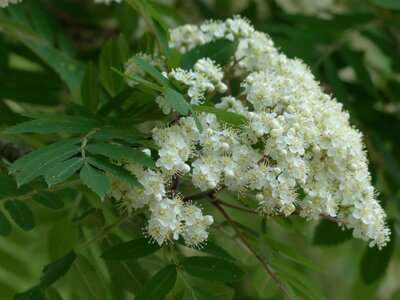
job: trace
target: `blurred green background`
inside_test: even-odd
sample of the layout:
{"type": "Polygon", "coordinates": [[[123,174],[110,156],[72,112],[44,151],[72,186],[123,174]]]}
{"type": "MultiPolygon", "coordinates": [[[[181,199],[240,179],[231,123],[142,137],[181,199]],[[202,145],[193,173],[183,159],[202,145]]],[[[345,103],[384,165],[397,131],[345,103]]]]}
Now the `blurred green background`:
{"type": "MultiPolygon", "coordinates": [[[[229,210],[237,221],[252,229],[245,234],[258,237],[266,258],[287,270],[290,283],[296,287],[300,299],[316,299],[321,294],[328,299],[400,299],[400,244],[394,240],[399,239],[400,200],[400,0],[277,0],[273,1],[251,0],[230,1],[226,0],[162,0],[150,2],[171,27],[187,23],[197,23],[207,19],[224,19],[237,13],[248,18],[256,28],[269,34],[275,43],[287,56],[300,58],[308,64],[326,92],[333,94],[350,113],[352,123],[363,132],[368,153],[373,182],[379,192],[379,198],[393,224],[392,244],[384,250],[368,250],[367,243],[349,238],[333,228],[324,228],[316,223],[309,224],[295,218],[288,220],[254,218],[229,210]],[[262,247],[263,239],[277,241],[274,246],[262,247]]],[[[145,51],[153,48],[154,42],[143,21],[128,4],[94,5],[91,0],[82,1],[54,0],[28,0],[0,12],[0,129],[24,120],[20,113],[29,112],[67,112],[76,111],[74,90],[69,92],[62,80],[79,89],[84,62],[97,60],[101,47],[107,39],[118,37],[122,32],[129,40],[130,46],[137,51],[145,51]],[[51,46],[46,51],[34,44],[43,40],[51,46]]],[[[14,227],[10,236],[0,238],[0,299],[10,299],[14,293],[25,290],[37,282],[43,266],[92,235],[93,221],[83,224],[70,221],[91,206],[104,206],[90,192],[65,189],[59,193],[66,201],[65,208],[55,213],[32,203],[28,204],[35,210],[37,226],[33,231],[24,232],[14,227]]],[[[239,261],[247,271],[246,280],[239,286],[222,289],[208,286],[209,290],[218,290],[222,299],[267,299],[275,297],[276,289],[254,259],[236,247],[230,231],[223,235],[224,228],[215,228],[211,230],[215,241],[239,261]]],[[[0,136],[1,169],[0,188],[8,184],[4,176],[11,146],[7,142],[38,147],[49,142],[49,138],[36,135],[0,136]]],[[[90,280],[99,281],[110,291],[110,299],[124,299],[125,295],[107,274],[105,264],[98,259],[98,249],[90,249],[88,255],[100,275],[100,280],[89,267],[90,280]]],[[[60,281],[57,286],[68,299],[79,299],[67,281],[60,281]]],[[[142,224],[133,222],[119,232],[122,236],[140,234],[142,224]]],[[[156,269],[161,262],[142,259],[140,263],[144,268],[156,269]]],[[[93,219],[102,218],[93,213],[93,219]]],[[[180,298],[177,294],[170,298],[180,298]]]]}

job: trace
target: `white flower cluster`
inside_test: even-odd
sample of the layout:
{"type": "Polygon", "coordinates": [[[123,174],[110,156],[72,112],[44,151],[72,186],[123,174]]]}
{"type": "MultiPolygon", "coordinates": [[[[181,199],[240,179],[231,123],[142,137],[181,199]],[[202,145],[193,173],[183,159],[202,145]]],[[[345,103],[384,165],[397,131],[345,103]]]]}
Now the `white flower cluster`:
{"type": "MultiPolygon", "coordinates": [[[[282,213],[289,216],[298,206],[301,216],[315,220],[321,213],[347,220],[346,226],[353,229],[354,236],[367,240],[371,239],[371,245],[384,246],[389,239],[389,230],[385,225],[385,214],[377,201],[374,189],[371,185],[369,172],[361,134],[349,124],[347,113],[342,111],[342,105],[324,93],[310,71],[301,61],[290,59],[278,52],[267,35],[256,31],[244,20],[236,17],[225,22],[211,21],[199,26],[187,25],[171,30],[171,45],[182,52],[217,39],[225,38],[236,41],[238,45],[233,61],[238,62],[235,71],[238,76],[247,75],[242,83],[243,95],[247,101],[240,101],[231,96],[224,97],[215,106],[247,117],[247,125],[240,131],[235,131],[217,121],[212,115],[201,116],[205,131],[190,139],[199,150],[192,163],[184,162],[192,167],[192,182],[201,189],[224,187],[236,191],[250,190],[255,192],[260,203],[260,212],[270,214],[282,213]],[[305,195],[300,199],[299,190],[305,195]]],[[[186,140],[184,123],[189,121],[183,120],[176,124],[181,130],[166,128],[173,137],[177,132],[186,140]]],[[[168,151],[168,145],[159,142],[157,129],[154,139],[162,151],[168,151]]],[[[188,144],[188,148],[194,148],[193,144],[188,144]]]]}
{"type": "MultiPolygon", "coordinates": [[[[142,208],[146,205],[149,205],[150,215],[149,222],[147,228],[147,234],[160,245],[173,239],[177,240],[181,236],[187,245],[193,247],[198,247],[207,240],[208,236],[207,228],[214,222],[212,216],[202,214],[202,209],[190,202],[184,202],[181,196],[177,194],[172,194],[168,197],[167,188],[168,180],[172,178],[160,171],[156,171],[149,169],[144,169],[133,164],[128,164],[124,166],[138,177],[139,182],[143,185],[144,189],[133,188],[130,184],[113,178],[113,187],[110,196],[118,201],[117,207],[123,212],[132,213],[134,209],[142,208]]],[[[150,153],[150,149],[145,149],[145,153],[150,153]]]]}
{"type": "MultiPolygon", "coordinates": [[[[183,52],[217,39],[233,40],[237,48],[227,68],[233,68],[230,73],[242,80],[243,93],[239,95],[225,95],[214,107],[234,113],[246,120],[241,127],[224,123],[211,113],[203,113],[198,116],[204,131],[199,130],[192,116],[182,117],[171,126],[153,129],[153,139],[158,148],[157,171],[148,170],[138,174],[145,191],[136,191],[134,203],[123,204],[128,210],[146,204],[150,204],[151,217],[148,230],[150,235],[159,242],[182,235],[190,245],[207,238],[206,229],[212,222],[212,217],[197,215],[199,224],[188,230],[191,223],[185,215],[187,207],[178,196],[166,197],[165,182],[179,175],[202,191],[217,190],[222,188],[237,192],[241,195],[253,194],[259,202],[259,213],[269,215],[283,214],[287,216],[298,210],[301,216],[309,219],[317,219],[322,214],[342,219],[348,228],[353,228],[353,235],[381,248],[389,241],[390,232],[385,223],[386,215],[376,199],[376,193],[371,184],[361,133],[349,125],[349,115],[342,110],[342,105],[323,92],[308,67],[299,60],[291,59],[279,53],[268,36],[255,30],[246,20],[235,17],[224,22],[210,21],[199,26],[187,25],[172,30],[170,45],[183,52]],[[155,181],[146,178],[151,176],[155,181]]],[[[223,70],[208,58],[198,60],[192,70],[175,69],[166,74],[182,91],[192,104],[202,104],[206,93],[227,91],[223,70]]],[[[166,113],[170,111],[161,97],[156,100],[166,113]]]]}
{"type": "Polygon", "coordinates": [[[231,19],[228,19],[224,22],[218,21],[207,21],[199,26],[193,25],[185,25],[172,30],[170,34],[170,47],[179,49],[180,52],[183,53],[197,46],[203,45],[219,39],[227,39],[237,43],[237,48],[234,56],[237,61],[235,70],[236,74],[243,74],[246,72],[252,72],[258,70],[264,70],[272,65],[278,52],[269,36],[264,33],[256,31],[254,29],[247,20],[237,16],[231,19]]]}
{"type": "Polygon", "coordinates": [[[190,98],[190,103],[194,105],[202,104],[205,98],[206,91],[208,93],[216,92],[223,93],[227,91],[227,86],[222,81],[224,74],[221,69],[221,68],[208,58],[198,59],[194,66],[193,70],[187,71],[180,68],[174,69],[167,75],[172,81],[178,83],[179,87],[187,89],[187,94],[190,98]]]}
{"type": "Polygon", "coordinates": [[[23,0],[0,0],[0,8],[4,8],[8,6],[10,4],[16,4],[22,1],[23,0]]]}

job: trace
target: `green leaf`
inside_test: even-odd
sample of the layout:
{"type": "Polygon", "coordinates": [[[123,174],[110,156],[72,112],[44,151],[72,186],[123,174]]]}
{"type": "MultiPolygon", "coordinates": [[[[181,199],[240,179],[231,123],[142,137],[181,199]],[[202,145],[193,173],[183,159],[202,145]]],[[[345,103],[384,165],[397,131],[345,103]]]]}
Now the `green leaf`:
{"type": "Polygon", "coordinates": [[[101,126],[101,123],[93,119],[84,118],[80,117],[54,114],[50,114],[48,115],[42,115],[36,116],[38,119],[27,121],[10,127],[3,131],[4,134],[10,134],[29,133],[27,132],[35,133],[48,134],[64,132],[67,133],[88,133],[94,128],[101,126]]]}
{"type": "Polygon", "coordinates": [[[94,133],[89,137],[92,139],[97,140],[103,142],[107,142],[113,140],[121,140],[125,141],[129,143],[137,143],[142,138],[134,135],[139,135],[139,133],[137,132],[131,132],[127,130],[109,127],[103,127],[98,131],[94,133]]]}
{"type": "Polygon", "coordinates": [[[202,252],[207,253],[215,256],[218,257],[229,260],[234,260],[234,258],[227,252],[222,248],[215,244],[209,241],[207,241],[207,242],[204,246],[199,249],[202,252]]]}
{"type": "Polygon", "coordinates": [[[25,45],[29,48],[45,61],[55,72],[57,72],[61,79],[66,82],[70,90],[75,97],[78,97],[80,88],[80,83],[82,79],[83,71],[83,66],[80,62],[75,60],[63,53],[47,45],[43,45],[40,43],[36,43],[34,42],[30,44],[26,40],[25,45]]]}
{"type": "Polygon", "coordinates": [[[62,300],[62,298],[58,291],[52,287],[50,287],[46,289],[44,296],[44,300],[62,300]]]}
{"type": "Polygon", "coordinates": [[[189,106],[189,109],[194,120],[197,128],[198,128],[199,132],[202,133],[204,129],[203,128],[201,122],[197,113],[193,108],[194,107],[189,106]]]}
{"type": "Polygon", "coordinates": [[[43,294],[41,290],[39,285],[36,285],[34,286],[28,290],[22,293],[18,293],[14,295],[14,300],[42,300],[43,298],[43,294]]]}
{"type": "Polygon", "coordinates": [[[157,19],[153,17],[152,19],[154,31],[158,41],[158,43],[163,52],[165,57],[166,57],[169,64],[170,66],[171,54],[171,50],[168,43],[169,38],[168,34],[168,30],[165,25],[160,23],[161,18],[157,19]]]}
{"type": "Polygon", "coordinates": [[[379,99],[379,96],[375,88],[372,80],[368,70],[365,65],[363,58],[363,53],[356,52],[346,47],[341,47],[341,53],[344,58],[347,62],[353,69],[357,77],[358,82],[365,90],[368,93],[373,97],[379,99]]]}
{"type": "Polygon", "coordinates": [[[66,180],[76,172],[82,167],[84,161],[83,158],[79,157],[74,157],[65,161],[59,162],[57,163],[46,171],[44,175],[46,183],[50,186],[63,182],[66,180]]]}
{"type": "Polygon", "coordinates": [[[138,19],[139,19],[137,14],[132,7],[131,7],[124,1],[117,6],[116,11],[118,21],[120,30],[121,30],[126,37],[131,37],[136,29],[137,29],[138,23],[138,19]]]}
{"type": "Polygon", "coordinates": [[[339,244],[351,238],[353,233],[347,229],[343,230],[335,223],[331,221],[323,219],[318,225],[315,230],[313,238],[313,244],[321,246],[330,246],[339,244]]]}
{"type": "Polygon", "coordinates": [[[383,162],[383,166],[388,175],[395,181],[399,184],[400,184],[400,165],[398,161],[396,156],[392,154],[392,152],[387,149],[385,141],[380,137],[380,134],[374,131],[370,130],[369,133],[371,137],[373,144],[380,156],[380,158],[383,162]]]}
{"type": "Polygon", "coordinates": [[[42,290],[44,290],[52,285],[60,278],[65,275],[70,268],[74,261],[76,257],[76,253],[72,250],[64,256],[60,258],[45,266],[39,284],[42,290]]]}
{"type": "Polygon", "coordinates": [[[96,112],[99,100],[99,88],[95,68],[92,62],[89,62],[86,67],[81,88],[81,96],[83,105],[88,108],[88,110],[92,112],[96,112]]]}
{"type": "Polygon", "coordinates": [[[46,237],[47,238],[48,252],[52,261],[62,256],[76,246],[79,240],[80,234],[79,228],[71,220],[71,214],[74,212],[64,212],[61,216],[57,217],[57,222],[53,223],[46,237]]]}
{"type": "Polygon", "coordinates": [[[207,57],[211,59],[221,66],[226,65],[230,60],[234,54],[235,50],[235,45],[233,42],[226,39],[221,39],[202,45],[198,46],[190,50],[182,55],[181,58],[180,67],[187,70],[192,69],[194,65],[198,60],[202,58],[207,57]]]}
{"type": "MultiPolygon", "coordinates": [[[[217,257],[232,261],[235,260],[231,255],[222,248],[214,243],[209,241],[207,241],[207,243],[203,246],[200,248],[193,249],[205,253],[210,254],[217,257]]],[[[184,243],[183,239],[179,239],[177,242],[181,245],[186,246],[185,241],[184,243]]]]}
{"type": "Polygon", "coordinates": [[[120,166],[114,164],[108,161],[108,159],[99,157],[90,157],[87,159],[90,164],[98,168],[103,170],[108,173],[131,184],[131,185],[139,188],[143,188],[143,187],[139,182],[135,176],[126,169],[120,166]]]}
{"type": "Polygon", "coordinates": [[[93,207],[91,207],[85,211],[80,215],[72,219],[72,223],[78,224],[82,227],[95,228],[100,229],[105,226],[105,218],[102,209],[93,207]]]}
{"type": "Polygon", "coordinates": [[[129,45],[125,35],[124,34],[120,34],[117,39],[116,41],[118,46],[119,52],[121,56],[122,63],[124,64],[131,56],[130,46],[129,45]]]}
{"type": "Polygon", "coordinates": [[[328,83],[331,88],[334,95],[338,100],[344,104],[345,109],[350,109],[350,105],[346,88],[344,84],[340,79],[338,75],[338,71],[334,63],[331,59],[328,58],[325,60],[323,65],[327,80],[328,83]]]}
{"type": "Polygon", "coordinates": [[[305,258],[294,248],[291,245],[279,242],[270,238],[267,238],[268,244],[276,253],[285,257],[295,262],[303,265],[307,267],[313,268],[315,269],[310,261],[305,258]]]}
{"type": "Polygon", "coordinates": [[[0,235],[2,236],[6,236],[10,234],[11,230],[11,225],[9,221],[2,211],[0,209],[0,235]]]}
{"type": "Polygon", "coordinates": [[[156,274],[152,277],[141,292],[134,298],[137,300],[161,300],[165,299],[166,295],[171,291],[175,284],[177,276],[177,271],[175,265],[168,265],[162,269],[156,274]]]}
{"type": "Polygon", "coordinates": [[[9,200],[4,203],[4,207],[9,213],[12,218],[17,225],[24,230],[27,231],[31,230],[35,225],[35,222],[33,214],[31,210],[26,204],[19,200],[9,200]]]}
{"type": "Polygon", "coordinates": [[[184,294],[182,300],[218,300],[218,298],[206,291],[197,287],[194,287],[189,290],[188,288],[185,289],[184,294]]]}
{"type": "Polygon", "coordinates": [[[70,139],[68,140],[64,140],[38,149],[28,153],[13,163],[9,170],[10,172],[15,173],[19,172],[17,175],[17,182],[18,186],[28,182],[43,174],[56,163],[64,160],[76,154],[80,151],[80,147],[77,145],[73,145],[79,142],[79,139],[70,139]]]}
{"type": "Polygon", "coordinates": [[[0,198],[7,197],[8,197],[12,194],[18,193],[17,192],[17,186],[14,180],[9,176],[0,173],[0,198]]]}
{"type": "Polygon", "coordinates": [[[171,87],[171,85],[169,81],[166,77],[162,75],[160,71],[158,70],[152,65],[142,58],[138,56],[136,56],[132,58],[136,65],[143,69],[145,72],[163,86],[167,87],[171,87]]]}
{"type": "Polygon", "coordinates": [[[131,260],[151,254],[157,251],[162,247],[156,243],[152,243],[149,239],[145,238],[139,238],[137,239],[122,243],[112,247],[104,252],[101,256],[103,259],[110,260],[131,260]]]}
{"type": "Polygon", "coordinates": [[[67,84],[74,97],[79,99],[80,93],[80,87],[82,79],[84,67],[82,63],[70,57],[64,53],[54,48],[49,42],[30,30],[25,26],[9,21],[4,18],[0,18],[0,24],[6,34],[11,36],[21,42],[38,56],[58,74],[67,84]]]}
{"type": "Polygon", "coordinates": [[[234,264],[223,259],[218,258],[214,257],[202,257],[194,256],[185,258],[180,261],[180,265],[184,271],[193,276],[203,279],[212,281],[227,282],[232,282],[241,280],[245,273],[239,267],[234,264]]]}
{"type": "Polygon", "coordinates": [[[111,186],[110,182],[106,175],[94,169],[94,168],[87,164],[85,164],[82,168],[80,172],[80,177],[83,183],[90,189],[94,192],[95,192],[103,201],[108,191],[110,190],[111,186]]]}
{"type": "Polygon", "coordinates": [[[146,23],[146,24],[152,32],[156,38],[159,48],[163,54],[167,59],[169,61],[170,54],[170,50],[166,41],[168,40],[168,28],[161,17],[159,15],[157,11],[153,9],[151,5],[145,0],[127,0],[127,4],[128,3],[142,16],[146,23]]]}
{"type": "MultiPolygon", "coordinates": [[[[147,273],[142,267],[136,260],[126,261],[116,261],[106,260],[105,262],[109,270],[111,278],[114,278],[114,282],[115,282],[120,286],[132,292],[136,295],[143,287],[147,281],[147,273]]],[[[109,233],[103,240],[102,244],[102,248],[104,252],[114,246],[122,243],[122,240],[116,236],[109,233]]]]}
{"type": "Polygon", "coordinates": [[[95,268],[87,258],[78,254],[68,274],[68,282],[69,286],[74,288],[74,290],[80,299],[91,300],[104,300],[108,299],[107,295],[107,291],[105,290],[104,285],[100,280],[95,268]]]}
{"type": "Polygon", "coordinates": [[[308,299],[323,300],[327,299],[314,282],[309,279],[306,275],[306,273],[300,271],[295,268],[285,259],[280,257],[276,257],[273,261],[273,266],[278,270],[281,275],[281,278],[285,280],[278,283],[285,291],[288,296],[287,299],[298,299],[293,295],[291,287],[295,293],[295,295],[299,297],[299,299],[308,299]],[[284,283],[288,282],[289,286],[284,283]]]}
{"type": "Polygon", "coordinates": [[[60,209],[64,207],[64,203],[61,198],[58,194],[46,191],[36,193],[33,197],[33,200],[42,205],[48,208],[53,209],[60,209]]]}
{"type": "Polygon", "coordinates": [[[183,115],[184,115],[188,114],[190,106],[189,105],[186,101],[182,94],[171,88],[166,88],[164,92],[164,96],[166,101],[168,105],[172,107],[174,111],[176,111],[183,115]]]}
{"type": "Polygon", "coordinates": [[[108,40],[102,48],[100,55],[99,61],[100,73],[100,77],[104,86],[110,95],[114,97],[120,92],[122,88],[125,80],[111,69],[114,68],[121,71],[123,68],[123,63],[121,55],[118,44],[115,40],[108,40]]]}
{"type": "Polygon", "coordinates": [[[364,253],[361,262],[361,275],[362,279],[365,284],[370,284],[376,281],[381,278],[384,274],[388,266],[394,251],[395,245],[395,240],[396,234],[393,222],[389,222],[389,227],[392,233],[390,237],[391,239],[386,246],[379,250],[376,246],[367,248],[364,253]]]}
{"type": "Polygon", "coordinates": [[[85,147],[91,153],[95,155],[103,155],[115,160],[131,160],[136,162],[144,166],[151,168],[155,167],[155,164],[151,157],[149,157],[144,153],[140,150],[117,144],[98,143],[94,144],[90,144],[85,147]]]}
{"type": "Polygon", "coordinates": [[[382,7],[395,10],[400,10],[400,2],[397,0],[372,0],[372,3],[381,7],[382,7]]]}
{"type": "Polygon", "coordinates": [[[209,106],[193,106],[193,110],[200,112],[205,112],[215,114],[218,118],[220,120],[226,123],[237,127],[242,126],[246,123],[246,119],[244,116],[231,112],[221,109],[209,106]]]}

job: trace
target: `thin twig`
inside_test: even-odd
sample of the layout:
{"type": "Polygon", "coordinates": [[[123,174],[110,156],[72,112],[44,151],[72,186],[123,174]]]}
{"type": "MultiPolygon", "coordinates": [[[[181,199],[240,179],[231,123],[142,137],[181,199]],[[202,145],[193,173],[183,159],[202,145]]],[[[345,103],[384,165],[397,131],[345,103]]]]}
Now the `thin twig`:
{"type": "Polygon", "coordinates": [[[277,276],[272,269],[266,262],[260,254],[258,254],[256,250],[250,243],[243,235],[238,227],[223,208],[219,202],[218,204],[218,199],[214,198],[215,201],[212,202],[217,209],[218,209],[234,230],[239,238],[248,249],[256,258],[264,268],[278,286],[279,289],[285,298],[286,299],[290,299],[289,295],[287,293],[282,286],[280,281],[277,276]]]}
{"type": "MultiPolygon", "coordinates": [[[[184,197],[183,201],[186,202],[192,200],[203,200],[201,199],[211,200],[212,202],[216,202],[220,205],[228,207],[251,214],[260,215],[260,214],[257,210],[229,203],[220,199],[216,199],[214,195],[215,191],[211,190],[209,191],[203,192],[189,196],[184,197]]],[[[348,224],[348,221],[332,217],[326,214],[319,214],[320,217],[339,224],[348,224]]],[[[274,215],[271,217],[283,217],[298,216],[300,215],[301,209],[297,209],[291,214],[287,216],[283,214],[280,214],[274,215]]]]}

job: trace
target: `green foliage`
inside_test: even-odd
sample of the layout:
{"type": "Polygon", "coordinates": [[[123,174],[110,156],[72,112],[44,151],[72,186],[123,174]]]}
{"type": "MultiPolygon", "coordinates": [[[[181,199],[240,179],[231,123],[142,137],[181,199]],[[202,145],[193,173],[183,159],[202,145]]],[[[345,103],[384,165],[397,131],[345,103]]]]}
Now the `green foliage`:
{"type": "Polygon", "coordinates": [[[167,103],[170,106],[176,111],[183,115],[184,115],[188,114],[189,110],[189,105],[184,98],[183,95],[171,88],[166,88],[164,92],[164,96],[167,103]]]}
{"type": "Polygon", "coordinates": [[[34,195],[33,194],[32,200],[33,200],[42,205],[48,208],[53,209],[61,209],[64,207],[64,203],[60,196],[58,194],[45,191],[41,191],[43,192],[39,192],[34,195]]]}
{"type": "Polygon", "coordinates": [[[43,293],[58,280],[63,276],[64,276],[71,266],[75,259],[76,255],[74,251],[70,251],[69,253],[53,262],[47,265],[43,269],[43,273],[38,284],[29,289],[23,293],[19,294],[16,294],[15,299],[43,299],[43,293]]]}
{"type": "Polygon", "coordinates": [[[70,177],[81,168],[84,162],[83,158],[79,157],[74,157],[69,159],[55,164],[50,168],[47,170],[44,177],[47,184],[50,186],[61,183],[68,179],[70,177]]]}
{"type": "Polygon", "coordinates": [[[9,221],[2,211],[0,211],[0,235],[2,236],[6,236],[10,234],[11,230],[11,225],[9,221]]]}
{"type": "Polygon", "coordinates": [[[80,117],[63,115],[49,114],[50,115],[36,116],[37,118],[33,120],[21,123],[11,127],[4,131],[4,133],[9,134],[27,133],[28,132],[35,133],[48,134],[64,132],[67,133],[83,133],[90,132],[94,128],[101,126],[101,123],[93,119],[84,118],[80,117]]]}
{"type": "Polygon", "coordinates": [[[93,300],[100,300],[107,299],[107,292],[104,287],[100,279],[96,269],[92,264],[86,257],[78,254],[71,267],[71,269],[68,273],[68,279],[69,283],[74,290],[76,294],[84,299],[93,300]]]}
{"type": "Polygon", "coordinates": [[[146,285],[141,292],[137,295],[136,299],[141,300],[160,300],[165,299],[165,297],[172,289],[176,281],[177,277],[177,271],[175,265],[168,265],[155,274],[146,285]]]}
{"type": "Polygon", "coordinates": [[[87,160],[89,163],[99,169],[103,170],[112,175],[129,183],[133,186],[138,187],[142,187],[140,183],[138,182],[137,178],[124,168],[120,166],[113,164],[106,159],[101,157],[89,157],[87,160]]]}
{"type": "Polygon", "coordinates": [[[43,175],[52,167],[54,163],[57,163],[69,158],[79,152],[81,148],[77,144],[79,140],[77,139],[67,139],[38,149],[31,152],[14,162],[10,168],[10,172],[19,174],[16,177],[18,186],[29,182],[39,176],[43,175]]]}
{"type": "Polygon", "coordinates": [[[95,112],[97,108],[99,100],[99,91],[97,79],[97,74],[93,63],[90,61],[85,70],[81,88],[81,94],[82,102],[86,108],[87,107],[90,112],[95,112]]]}
{"type": "Polygon", "coordinates": [[[80,172],[80,178],[85,185],[94,192],[103,200],[111,187],[110,181],[107,176],[103,173],[99,171],[98,171],[86,163],[82,168],[80,172]]]}
{"type": "MultiPolygon", "coordinates": [[[[377,249],[376,247],[372,248],[369,247],[365,249],[362,259],[361,264],[361,275],[362,279],[366,284],[370,284],[376,281],[382,277],[388,267],[389,263],[394,251],[396,237],[394,235],[393,237],[387,246],[381,250],[377,249]]],[[[393,231],[393,221],[390,227],[393,231]]]]}
{"type": "Polygon", "coordinates": [[[150,76],[163,86],[168,87],[172,86],[171,85],[168,79],[163,76],[156,68],[138,56],[134,57],[133,56],[133,60],[136,65],[141,68],[150,76]]]}
{"type": "Polygon", "coordinates": [[[400,3],[398,1],[394,0],[372,0],[372,4],[373,3],[379,6],[386,8],[400,10],[400,3]]]}
{"type": "Polygon", "coordinates": [[[197,287],[194,287],[189,290],[190,289],[186,289],[183,296],[183,300],[214,300],[219,299],[214,296],[206,291],[202,289],[197,287]]]}
{"type": "Polygon", "coordinates": [[[118,70],[122,70],[123,66],[123,61],[117,41],[113,40],[108,40],[104,45],[101,50],[100,58],[99,59],[100,77],[103,84],[106,89],[111,96],[114,97],[121,91],[124,82],[122,78],[111,69],[114,68],[118,70]]]}
{"type": "Polygon", "coordinates": [[[157,243],[153,243],[146,238],[140,238],[133,240],[116,245],[106,250],[101,256],[103,259],[110,260],[130,260],[149,255],[157,251],[161,248],[157,243]]]}
{"type": "MultiPolygon", "coordinates": [[[[123,288],[135,294],[139,293],[143,288],[147,280],[147,276],[146,272],[140,264],[135,260],[129,259],[129,261],[123,260],[105,260],[110,273],[110,276],[115,279],[116,283],[123,288]]],[[[104,249],[104,253],[106,253],[114,247],[122,243],[121,239],[114,235],[110,234],[106,236],[103,242],[102,249],[104,249]]]]}
{"type": "Polygon", "coordinates": [[[200,58],[207,57],[211,59],[221,66],[225,66],[231,59],[236,49],[235,44],[231,41],[225,39],[221,39],[216,41],[211,42],[204,45],[198,46],[187,52],[183,54],[181,58],[180,67],[187,70],[191,69],[194,65],[200,58]]]}
{"type": "Polygon", "coordinates": [[[103,155],[108,157],[114,160],[129,160],[134,161],[142,165],[150,168],[155,167],[155,164],[151,157],[149,157],[145,154],[139,150],[125,146],[116,144],[97,143],[95,144],[91,144],[87,145],[86,149],[92,154],[97,155],[103,155]]]}
{"type": "Polygon", "coordinates": [[[232,282],[240,280],[245,275],[244,271],[234,264],[225,260],[219,258],[213,257],[207,257],[193,256],[185,258],[180,261],[180,265],[184,271],[193,276],[203,279],[212,281],[225,282],[232,282]]]}
{"type": "Polygon", "coordinates": [[[351,231],[340,227],[336,224],[327,220],[321,220],[314,233],[313,244],[323,246],[337,245],[353,237],[351,231]]]}
{"type": "Polygon", "coordinates": [[[34,228],[35,226],[35,220],[32,212],[30,208],[23,202],[15,199],[16,200],[8,200],[4,203],[4,207],[8,212],[15,223],[22,229],[26,231],[28,231],[34,228]]]}
{"type": "Polygon", "coordinates": [[[230,125],[232,125],[236,127],[240,127],[244,125],[246,121],[245,117],[235,113],[209,106],[196,106],[195,105],[194,110],[200,112],[206,112],[215,114],[220,120],[230,125]]]}
{"type": "Polygon", "coordinates": [[[42,277],[41,277],[39,285],[40,285],[41,289],[45,289],[55,283],[60,277],[65,275],[69,268],[70,268],[76,257],[75,251],[71,251],[61,258],[44,267],[42,277]]]}

